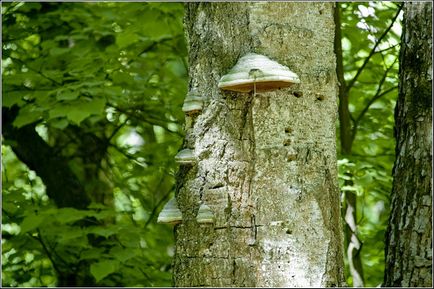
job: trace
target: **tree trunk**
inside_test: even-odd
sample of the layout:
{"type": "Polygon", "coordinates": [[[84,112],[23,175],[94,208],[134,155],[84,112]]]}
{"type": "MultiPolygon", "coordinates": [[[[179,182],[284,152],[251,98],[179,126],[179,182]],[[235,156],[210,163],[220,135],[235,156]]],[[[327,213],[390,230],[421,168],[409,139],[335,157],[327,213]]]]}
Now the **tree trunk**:
{"type": "Polygon", "coordinates": [[[84,209],[89,205],[90,201],[82,184],[75,174],[71,170],[68,165],[66,159],[59,154],[42,139],[35,130],[36,123],[27,125],[18,129],[11,124],[17,115],[17,106],[11,109],[2,108],[3,118],[3,135],[5,139],[12,142],[11,148],[20,160],[30,168],[35,171],[45,184],[47,194],[54,202],[59,207],[73,207],[79,209],[84,209]]]}
{"type": "Polygon", "coordinates": [[[386,239],[386,264],[384,285],[398,287],[413,287],[432,286],[432,169],[431,165],[432,153],[432,87],[432,61],[431,57],[432,47],[431,29],[432,31],[432,3],[413,3],[404,3],[404,20],[400,60],[400,84],[398,101],[396,106],[395,115],[396,159],[393,171],[392,207],[386,239]]]}
{"type": "Polygon", "coordinates": [[[173,279],[175,286],[238,286],[265,287],[338,286],[344,283],[342,243],[337,177],[335,131],[337,86],[333,48],[334,28],[332,3],[276,3],[257,2],[253,3],[186,3],[185,23],[189,44],[190,89],[195,88],[209,99],[201,115],[194,118],[187,117],[185,147],[193,149],[198,158],[196,166],[181,166],[176,193],[184,223],[175,226],[176,244],[173,279]],[[299,75],[302,84],[287,89],[257,94],[222,92],[217,87],[220,77],[228,72],[240,57],[249,52],[261,53],[286,66],[299,75]],[[195,219],[200,203],[208,204],[215,216],[215,224],[198,224],[195,219]]]}
{"type": "MultiPolygon", "coordinates": [[[[340,13],[340,4],[337,3],[334,11],[335,31],[334,48],[336,53],[337,65],[336,72],[339,85],[338,93],[339,103],[338,111],[339,115],[339,121],[341,153],[343,156],[350,157],[352,154],[352,148],[355,135],[351,122],[351,116],[349,108],[349,91],[351,87],[348,87],[344,77],[341,24],[340,13]]],[[[357,211],[357,196],[355,192],[350,190],[341,190],[344,198],[342,209],[344,217],[344,225],[346,254],[350,272],[352,279],[352,287],[364,287],[364,277],[360,251],[361,253],[362,243],[358,236],[357,211]]],[[[345,186],[352,186],[354,181],[345,179],[345,186]]],[[[347,172],[348,177],[352,178],[352,172],[347,172]]]]}

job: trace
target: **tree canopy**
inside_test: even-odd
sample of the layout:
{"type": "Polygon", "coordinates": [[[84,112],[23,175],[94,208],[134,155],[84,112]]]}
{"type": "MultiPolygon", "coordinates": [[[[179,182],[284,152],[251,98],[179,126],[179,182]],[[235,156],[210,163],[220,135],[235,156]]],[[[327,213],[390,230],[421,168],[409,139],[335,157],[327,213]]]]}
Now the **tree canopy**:
{"type": "MultiPolygon", "coordinates": [[[[105,3],[101,2],[85,3],[14,2],[2,4],[2,196],[2,268],[3,286],[57,286],[61,285],[102,286],[171,286],[171,257],[173,253],[173,233],[169,226],[156,223],[158,213],[173,194],[177,169],[174,158],[183,141],[184,116],[181,107],[187,91],[187,49],[183,29],[183,5],[179,3],[105,3]]],[[[382,282],[384,266],[384,236],[390,204],[391,174],[394,159],[393,114],[397,93],[398,55],[401,31],[399,6],[391,2],[340,3],[342,54],[342,71],[349,98],[350,126],[353,140],[351,156],[340,150],[339,168],[341,189],[355,192],[357,196],[357,231],[363,246],[361,253],[366,286],[377,286],[382,282]]],[[[348,283],[352,285],[352,277],[348,273],[348,283]]]]}
{"type": "Polygon", "coordinates": [[[170,257],[173,253],[173,239],[170,228],[155,224],[156,215],[172,191],[176,169],[173,158],[181,143],[183,115],[180,109],[186,90],[186,50],[182,22],[183,6],[179,3],[2,3],[3,25],[3,151],[2,166],[3,190],[3,285],[16,286],[54,286],[60,277],[88,270],[82,274],[95,277],[89,284],[117,286],[170,286],[170,257]],[[81,263],[88,263],[84,270],[81,263]]]}

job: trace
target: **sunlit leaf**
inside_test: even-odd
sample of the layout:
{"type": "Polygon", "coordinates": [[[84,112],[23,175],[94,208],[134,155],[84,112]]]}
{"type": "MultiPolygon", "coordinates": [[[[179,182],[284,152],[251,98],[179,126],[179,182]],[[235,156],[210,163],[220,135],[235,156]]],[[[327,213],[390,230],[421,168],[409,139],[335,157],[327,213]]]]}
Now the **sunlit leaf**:
{"type": "Polygon", "coordinates": [[[101,281],[104,278],[110,274],[116,271],[119,265],[119,261],[113,260],[105,260],[97,263],[93,263],[90,268],[91,273],[95,278],[97,282],[101,281]]]}
{"type": "Polygon", "coordinates": [[[46,217],[47,216],[45,216],[38,214],[31,214],[24,218],[24,219],[20,225],[21,231],[21,233],[26,233],[31,231],[37,228],[42,224],[46,217]]]}

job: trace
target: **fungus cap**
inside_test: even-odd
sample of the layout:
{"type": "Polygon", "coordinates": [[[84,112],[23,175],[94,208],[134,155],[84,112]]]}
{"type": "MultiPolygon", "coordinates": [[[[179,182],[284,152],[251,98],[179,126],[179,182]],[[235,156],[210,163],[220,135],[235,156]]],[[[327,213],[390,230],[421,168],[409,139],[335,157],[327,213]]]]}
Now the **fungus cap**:
{"type": "Polygon", "coordinates": [[[300,80],[297,74],[293,72],[287,67],[280,64],[272,60],[265,56],[253,53],[249,53],[239,59],[235,66],[225,75],[219,81],[218,87],[224,90],[230,90],[240,92],[249,92],[254,90],[254,84],[256,84],[256,91],[259,92],[268,91],[290,86],[295,83],[300,83],[300,80]]]}
{"type": "Polygon", "coordinates": [[[185,113],[197,112],[202,110],[203,106],[204,99],[196,90],[192,90],[192,91],[188,93],[184,101],[184,103],[182,109],[185,113]]]}
{"type": "Polygon", "coordinates": [[[179,151],[177,155],[175,157],[175,161],[180,164],[192,164],[196,162],[196,158],[194,155],[192,150],[190,149],[184,149],[180,151],[179,151]]]}

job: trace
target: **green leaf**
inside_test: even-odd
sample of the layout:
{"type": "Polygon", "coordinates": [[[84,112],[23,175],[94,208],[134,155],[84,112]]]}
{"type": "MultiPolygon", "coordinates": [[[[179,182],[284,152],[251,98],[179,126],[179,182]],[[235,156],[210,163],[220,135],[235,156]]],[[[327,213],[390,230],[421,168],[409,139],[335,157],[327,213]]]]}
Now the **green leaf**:
{"type": "Polygon", "coordinates": [[[127,248],[115,247],[110,250],[110,255],[114,256],[117,259],[121,262],[124,262],[138,255],[139,254],[139,250],[134,248],[127,248]]]}
{"type": "Polygon", "coordinates": [[[77,124],[79,124],[85,119],[91,115],[94,114],[98,115],[103,113],[105,105],[105,100],[101,98],[97,98],[89,101],[82,101],[74,103],[75,104],[71,106],[71,111],[67,114],[67,118],[73,122],[77,124]]]}
{"type": "Polygon", "coordinates": [[[116,234],[118,230],[116,226],[109,227],[105,227],[93,226],[95,227],[91,227],[88,229],[88,233],[91,233],[102,236],[107,238],[109,236],[116,234]]]}
{"type": "Polygon", "coordinates": [[[103,113],[106,101],[102,98],[94,98],[92,99],[83,99],[75,100],[63,103],[59,103],[53,108],[49,112],[49,119],[61,117],[65,117],[72,122],[76,124],[80,124],[83,120],[92,115],[99,115],[103,113]]]}
{"type": "Polygon", "coordinates": [[[87,243],[86,233],[84,229],[72,227],[69,227],[69,229],[64,231],[59,237],[57,240],[59,243],[64,244],[68,246],[84,247],[87,243]]]}
{"type": "Polygon", "coordinates": [[[58,56],[69,52],[71,50],[68,48],[63,48],[55,47],[50,50],[50,54],[53,56],[58,56]]]}
{"type": "Polygon", "coordinates": [[[52,127],[60,129],[62,129],[62,130],[67,127],[69,123],[66,118],[54,118],[56,119],[52,119],[49,123],[52,127]]]}
{"type": "Polygon", "coordinates": [[[29,93],[25,91],[14,91],[12,92],[3,92],[2,105],[2,106],[7,107],[11,107],[16,104],[19,106],[22,106],[26,102],[23,100],[24,96],[28,95],[29,93]]]}
{"type": "Polygon", "coordinates": [[[13,125],[18,128],[34,122],[42,118],[43,114],[43,109],[33,104],[30,104],[20,109],[18,115],[13,122],[13,125]]]}
{"type": "Polygon", "coordinates": [[[119,47],[120,48],[124,48],[138,41],[139,39],[138,35],[132,32],[122,32],[118,34],[116,38],[116,43],[119,47]]]}
{"type": "Polygon", "coordinates": [[[62,208],[58,209],[53,209],[53,211],[49,212],[54,217],[61,223],[68,223],[77,221],[82,219],[87,216],[87,212],[86,211],[82,211],[72,208],[62,208]]]}
{"type": "Polygon", "coordinates": [[[43,222],[45,220],[46,216],[33,214],[31,214],[24,218],[24,219],[20,225],[21,231],[21,233],[25,233],[31,231],[40,226],[43,222]]]}
{"type": "Polygon", "coordinates": [[[79,91],[75,91],[67,90],[66,91],[62,91],[58,92],[57,97],[55,97],[59,100],[74,100],[78,98],[80,94],[79,91]]]}
{"type": "Polygon", "coordinates": [[[66,117],[67,115],[70,111],[70,106],[67,104],[59,103],[61,104],[58,104],[49,111],[49,118],[47,119],[52,119],[57,118],[66,117]]]}
{"type": "Polygon", "coordinates": [[[110,274],[114,272],[118,269],[119,263],[119,261],[113,260],[107,260],[91,264],[90,269],[91,274],[92,274],[98,283],[100,281],[110,274]]]}
{"type": "Polygon", "coordinates": [[[103,248],[94,248],[87,250],[83,251],[80,255],[80,259],[84,260],[85,259],[100,259],[103,254],[103,253],[105,249],[103,248]]]}

